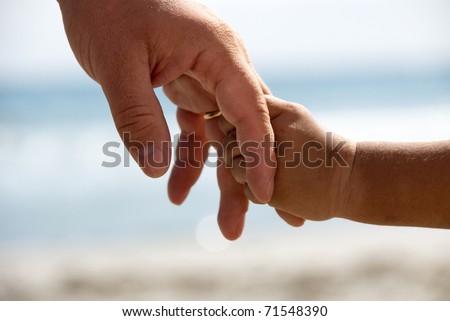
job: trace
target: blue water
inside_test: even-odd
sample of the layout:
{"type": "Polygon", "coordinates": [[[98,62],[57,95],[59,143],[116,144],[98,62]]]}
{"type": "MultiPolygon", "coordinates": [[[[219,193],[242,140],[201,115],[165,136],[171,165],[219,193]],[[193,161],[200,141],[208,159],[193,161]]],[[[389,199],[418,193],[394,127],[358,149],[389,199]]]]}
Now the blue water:
{"type": "MultiPolygon", "coordinates": [[[[104,157],[101,152],[104,142],[118,139],[111,118],[108,106],[99,86],[87,80],[80,85],[63,85],[10,86],[0,83],[0,245],[102,242],[114,239],[149,239],[162,240],[175,237],[190,240],[194,238],[196,225],[201,218],[215,213],[218,206],[219,194],[215,184],[214,169],[208,169],[192,192],[190,197],[182,207],[173,206],[166,197],[166,177],[154,181],[144,176],[136,166],[108,169],[100,166],[104,157]]],[[[298,102],[308,107],[313,113],[324,117],[341,111],[346,115],[357,115],[363,111],[368,115],[383,115],[395,108],[397,115],[407,114],[409,110],[420,108],[425,114],[438,108],[450,110],[450,71],[428,72],[353,73],[328,75],[324,74],[296,75],[292,73],[267,73],[262,75],[274,94],[285,99],[298,102]]],[[[248,214],[247,233],[282,231],[289,234],[291,230],[266,207],[253,206],[248,214]]],[[[175,107],[157,90],[172,133],[176,135],[175,107]]],[[[347,223],[335,221],[310,225],[317,229],[335,228],[347,223]]],[[[348,124],[338,119],[335,124],[347,128],[348,124]]]]}
{"type": "MultiPolygon", "coordinates": [[[[368,108],[389,106],[406,107],[419,105],[430,106],[441,103],[448,103],[450,95],[450,69],[444,69],[439,71],[425,72],[400,72],[382,73],[370,72],[327,75],[323,73],[317,74],[298,75],[293,72],[288,72],[262,74],[264,80],[269,86],[273,94],[281,98],[303,104],[313,111],[340,108],[368,108]]],[[[110,117],[106,101],[98,85],[87,79],[82,84],[78,83],[73,87],[68,84],[49,86],[43,84],[33,87],[27,86],[23,87],[11,86],[0,83],[0,122],[31,122],[35,124],[47,122],[102,121],[109,121],[110,117]]],[[[165,113],[174,113],[174,107],[158,89],[159,96],[165,113]]]]}

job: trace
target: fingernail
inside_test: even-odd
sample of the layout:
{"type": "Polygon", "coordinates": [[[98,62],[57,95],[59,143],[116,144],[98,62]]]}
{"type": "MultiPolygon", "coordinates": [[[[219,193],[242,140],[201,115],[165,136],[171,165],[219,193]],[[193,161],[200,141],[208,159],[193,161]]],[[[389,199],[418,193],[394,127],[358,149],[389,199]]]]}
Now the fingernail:
{"type": "Polygon", "coordinates": [[[266,186],[266,193],[267,203],[270,202],[270,201],[272,198],[274,190],[274,180],[273,178],[269,180],[266,186]]]}

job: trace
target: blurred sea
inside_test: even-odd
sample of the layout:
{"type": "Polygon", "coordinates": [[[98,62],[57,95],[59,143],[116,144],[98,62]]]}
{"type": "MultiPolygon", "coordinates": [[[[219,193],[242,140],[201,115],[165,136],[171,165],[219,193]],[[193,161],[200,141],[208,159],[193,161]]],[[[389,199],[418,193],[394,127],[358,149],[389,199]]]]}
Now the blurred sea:
{"type": "MultiPolygon", "coordinates": [[[[154,180],[145,177],[133,162],[131,167],[106,168],[101,166],[102,160],[109,160],[102,153],[102,145],[109,141],[120,141],[115,130],[106,101],[99,86],[87,80],[81,85],[62,84],[23,86],[0,84],[0,247],[5,247],[90,244],[125,240],[162,242],[169,239],[180,239],[189,242],[198,240],[198,224],[204,218],[217,212],[219,196],[213,168],[207,168],[185,203],[180,208],[171,204],[166,195],[167,175],[160,179],[154,180]]],[[[303,104],[329,129],[358,140],[427,140],[450,139],[450,70],[423,72],[358,72],[346,74],[303,74],[266,72],[263,76],[275,96],[303,104]]],[[[244,238],[260,235],[271,237],[280,234],[294,235],[297,231],[285,225],[269,207],[252,206],[249,213],[244,238]]],[[[318,224],[309,223],[304,227],[313,231],[327,231],[346,228],[358,229],[359,224],[337,220],[318,224]]],[[[175,107],[157,90],[173,137],[178,131],[175,116],[175,107]]]]}

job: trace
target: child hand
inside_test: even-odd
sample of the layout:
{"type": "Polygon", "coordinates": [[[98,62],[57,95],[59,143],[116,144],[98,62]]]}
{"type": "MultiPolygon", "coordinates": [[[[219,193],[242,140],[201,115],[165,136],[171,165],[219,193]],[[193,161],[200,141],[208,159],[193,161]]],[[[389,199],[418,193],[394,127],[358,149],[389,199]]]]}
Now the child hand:
{"type": "MultiPolygon", "coordinates": [[[[269,205],[278,209],[279,214],[283,217],[289,213],[303,219],[318,221],[326,220],[337,216],[347,196],[347,185],[355,152],[355,143],[328,132],[317,123],[310,113],[305,107],[278,99],[271,96],[266,96],[271,120],[275,135],[277,160],[274,193],[269,205]]],[[[253,202],[258,203],[257,199],[253,195],[247,185],[246,173],[249,166],[255,166],[251,164],[245,164],[243,155],[245,148],[232,148],[232,144],[237,147],[235,129],[223,117],[218,121],[222,131],[226,137],[224,156],[226,163],[237,182],[243,184],[247,198],[253,202]]]]}

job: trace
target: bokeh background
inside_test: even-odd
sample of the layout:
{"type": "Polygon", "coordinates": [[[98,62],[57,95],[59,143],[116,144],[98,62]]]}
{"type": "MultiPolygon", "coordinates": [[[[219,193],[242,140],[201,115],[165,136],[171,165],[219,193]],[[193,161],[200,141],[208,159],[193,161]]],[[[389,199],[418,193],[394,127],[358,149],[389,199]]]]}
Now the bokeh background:
{"type": "MultiPolygon", "coordinates": [[[[241,239],[231,243],[221,238],[215,219],[219,198],[214,169],[208,167],[182,207],[171,205],[166,195],[167,176],[156,180],[145,177],[133,162],[130,167],[105,168],[100,165],[107,157],[102,154],[102,146],[108,141],[119,141],[102,91],[78,66],[66,40],[57,1],[1,0],[0,8],[0,300],[131,299],[305,300],[424,299],[450,299],[450,232],[445,230],[369,226],[341,220],[307,224],[298,230],[287,226],[266,206],[252,206],[247,216],[247,227],[241,239]]],[[[203,0],[241,34],[256,67],[275,95],[307,106],[320,122],[332,130],[357,140],[437,140],[450,138],[450,2],[443,0],[380,0],[374,1],[336,0],[292,1],[283,0],[237,1],[203,0]]],[[[158,91],[173,137],[178,132],[173,105],[158,91]]]]}

